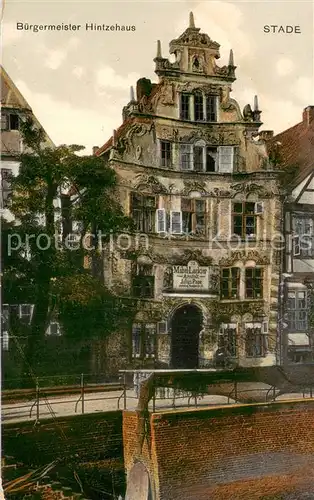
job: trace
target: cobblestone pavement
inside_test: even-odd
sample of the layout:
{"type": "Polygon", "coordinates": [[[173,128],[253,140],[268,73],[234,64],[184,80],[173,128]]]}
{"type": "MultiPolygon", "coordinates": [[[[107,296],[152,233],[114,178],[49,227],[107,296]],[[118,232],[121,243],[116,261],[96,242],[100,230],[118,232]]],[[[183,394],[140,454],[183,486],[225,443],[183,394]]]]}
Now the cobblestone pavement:
{"type": "MultiPolygon", "coordinates": [[[[110,391],[101,393],[89,393],[85,395],[83,403],[79,395],[59,397],[40,398],[39,413],[39,419],[65,416],[86,413],[112,411],[124,408],[124,399],[122,391],[110,391]]],[[[170,410],[176,408],[187,408],[213,406],[218,406],[228,404],[228,398],[224,396],[210,396],[199,397],[195,403],[195,398],[188,399],[188,397],[174,398],[160,398],[156,399],[155,406],[156,411],[161,410],[170,410]]],[[[37,417],[37,405],[35,400],[10,404],[2,405],[2,422],[14,422],[30,420],[35,420],[37,417]]],[[[136,408],[137,404],[137,398],[134,390],[128,390],[126,394],[126,408],[131,410],[136,408]]],[[[300,399],[304,396],[301,394],[290,394],[279,396],[276,400],[291,399],[300,399]]],[[[229,404],[235,404],[234,399],[229,399],[229,404]]],[[[149,405],[150,409],[154,408],[152,400],[149,405]]]]}

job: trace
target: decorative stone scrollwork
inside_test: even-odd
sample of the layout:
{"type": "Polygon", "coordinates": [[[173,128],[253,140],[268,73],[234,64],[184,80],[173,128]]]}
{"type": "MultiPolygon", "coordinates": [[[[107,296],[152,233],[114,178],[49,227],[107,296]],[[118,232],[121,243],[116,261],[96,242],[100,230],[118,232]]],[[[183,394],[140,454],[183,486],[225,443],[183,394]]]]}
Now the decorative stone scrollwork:
{"type": "Polygon", "coordinates": [[[241,193],[245,195],[247,195],[255,193],[259,195],[264,198],[266,198],[271,196],[275,193],[266,190],[263,186],[254,183],[250,183],[244,182],[246,183],[239,183],[231,185],[231,189],[233,189],[236,194],[241,193]]]}
{"type": "Polygon", "coordinates": [[[198,191],[199,192],[203,195],[207,195],[208,194],[206,190],[206,185],[204,181],[190,181],[184,180],[184,188],[181,194],[184,196],[188,196],[190,192],[194,191],[198,191]]]}
{"type": "Polygon", "coordinates": [[[212,263],[212,257],[208,257],[203,255],[201,250],[184,250],[184,252],[180,254],[174,255],[171,258],[171,263],[175,265],[186,265],[191,261],[195,261],[201,266],[210,266],[212,263]]]}
{"type": "Polygon", "coordinates": [[[232,195],[231,191],[221,189],[217,188],[214,188],[213,190],[209,192],[209,196],[213,197],[222,198],[230,198],[232,195]]]}
{"type": "Polygon", "coordinates": [[[149,191],[155,194],[166,193],[167,191],[166,187],[159,182],[154,176],[144,175],[146,174],[141,174],[135,177],[134,185],[135,189],[149,191]]]}
{"type": "Polygon", "coordinates": [[[224,267],[232,266],[234,263],[239,261],[244,263],[251,260],[255,262],[258,265],[270,265],[270,260],[268,256],[259,252],[255,250],[251,250],[247,252],[241,251],[232,252],[230,256],[220,259],[219,264],[221,266],[226,266],[224,267]]]}

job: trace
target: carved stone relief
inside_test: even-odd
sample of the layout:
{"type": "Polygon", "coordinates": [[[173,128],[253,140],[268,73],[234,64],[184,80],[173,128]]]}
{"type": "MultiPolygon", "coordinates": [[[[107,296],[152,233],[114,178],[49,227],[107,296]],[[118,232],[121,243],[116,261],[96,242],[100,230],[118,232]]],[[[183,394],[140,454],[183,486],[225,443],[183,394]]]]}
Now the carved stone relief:
{"type": "Polygon", "coordinates": [[[161,183],[154,176],[150,176],[145,174],[141,174],[137,175],[134,181],[134,187],[138,190],[140,191],[144,189],[156,194],[162,193],[166,193],[167,191],[166,187],[161,183]]]}
{"type": "Polygon", "coordinates": [[[269,257],[266,255],[254,250],[252,250],[247,252],[241,251],[232,252],[230,256],[220,259],[219,264],[221,266],[232,266],[234,263],[239,261],[244,263],[251,260],[255,262],[258,265],[269,265],[270,263],[269,257]]]}

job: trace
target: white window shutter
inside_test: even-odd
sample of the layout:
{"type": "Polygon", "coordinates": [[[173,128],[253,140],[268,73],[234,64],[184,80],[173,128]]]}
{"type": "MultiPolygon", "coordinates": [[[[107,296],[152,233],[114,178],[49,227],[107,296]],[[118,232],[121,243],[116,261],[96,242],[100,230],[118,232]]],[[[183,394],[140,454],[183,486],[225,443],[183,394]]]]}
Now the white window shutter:
{"type": "Polygon", "coordinates": [[[182,212],[180,211],[171,211],[170,214],[170,233],[173,234],[181,234],[182,232],[182,212]]]}
{"type": "Polygon", "coordinates": [[[164,208],[161,208],[156,210],[156,232],[159,233],[166,232],[166,213],[164,208]]]}
{"type": "Polygon", "coordinates": [[[220,146],[219,149],[219,172],[224,173],[231,173],[233,170],[233,154],[234,150],[233,146],[220,146]]]}
{"type": "Polygon", "coordinates": [[[263,214],[264,212],[264,203],[262,202],[257,202],[255,203],[254,212],[256,214],[263,214]]]}

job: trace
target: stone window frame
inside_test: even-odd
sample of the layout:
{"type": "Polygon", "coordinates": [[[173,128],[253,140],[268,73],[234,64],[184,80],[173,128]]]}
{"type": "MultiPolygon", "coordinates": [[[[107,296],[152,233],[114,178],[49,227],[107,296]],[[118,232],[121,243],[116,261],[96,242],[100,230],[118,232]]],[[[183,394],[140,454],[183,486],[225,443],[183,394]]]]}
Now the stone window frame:
{"type": "Polygon", "coordinates": [[[241,267],[231,266],[229,267],[222,267],[220,271],[220,300],[240,300],[240,293],[241,271],[241,267]],[[223,292],[225,282],[227,285],[227,296],[224,296],[223,292]]]}
{"type": "Polygon", "coordinates": [[[158,206],[158,196],[150,194],[140,193],[136,191],[131,191],[130,196],[130,215],[134,221],[136,226],[136,230],[145,233],[154,233],[156,230],[156,213],[158,206]],[[134,203],[135,198],[138,198],[138,204],[134,203]],[[151,203],[147,201],[151,199],[151,203]]]}
{"type": "Polygon", "coordinates": [[[266,327],[266,332],[264,326],[268,323],[256,322],[244,322],[245,342],[245,356],[248,358],[259,358],[266,357],[268,350],[268,330],[266,327]]]}
{"type": "Polygon", "coordinates": [[[156,355],[157,341],[157,323],[153,322],[144,321],[137,321],[132,324],[132,359],[155,359],[156,355]],[[149,349],[146,348],[150,345],[149,349]]]}
{"type": "Polygon", "coordinates": [[[263,299],[264,291],[264,268],[260,266],[256,266],[252,267],[246,267],[244,270],[244,275],[245,295],[245,299],[251,299],[249,300],[259,299],[259,300],[263,299]],[[249,297],[249,290],[253,293],[249,297]],[[252,280],[252,282],[249,287],[249,280],[252,280]]]}
{"type": "Polygon", "coordinates": [[[235,146],[221,146],[223,145],[213,146],[208,144],[203,140],[198,140],[193,143],[179,143],[179,171],[185,171],[210,174],[213,173],[232,173],[234,169],[234,162],[235,146]],[[223,158],[228,158],[231,160],[228,162],[223,163],[223,158]],[[210,159],[214,161],[214,168],[212,168],[213,164],[210,159]],[[226,154],[226,149],[229,154],[226,154]]]}
{"type": "Polygon", "coordinates": [[[238,337],[239,325],[236,323],[224,323],[220,325],[218,337],[218,350],[220,350],[232,358],[236,358],[238,354],[238,337]]]}
{"type": "Polygon", "coordinates": [[[189,92],[185,91],[179,92],[179,119],[185,121],[190,121],[200,123],[217,123],[219,120],[218,114],[219,106],[219,96],[215,94],[212,94],[205,92],[201,89],[195,89],[189,92]],[[195,95],[198,96],[202,95],[202,104],[203,112],[199,114],[198,119],[196,116],[195,95]]]}

